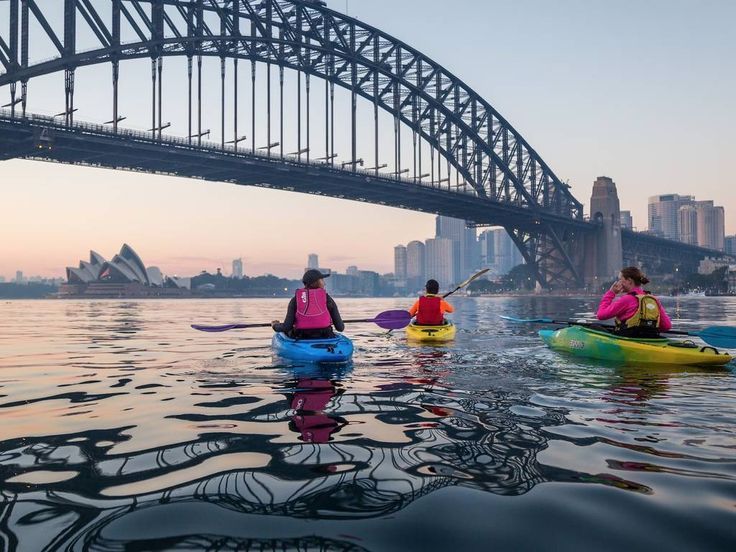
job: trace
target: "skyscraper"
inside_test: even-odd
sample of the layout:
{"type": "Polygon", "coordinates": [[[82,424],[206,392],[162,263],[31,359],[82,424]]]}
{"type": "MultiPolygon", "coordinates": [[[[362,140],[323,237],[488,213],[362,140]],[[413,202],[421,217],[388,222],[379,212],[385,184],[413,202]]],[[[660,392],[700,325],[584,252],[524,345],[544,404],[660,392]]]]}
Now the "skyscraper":
{"type": "Polygon", "coordinates": [[[241,257],[232,261],[232,277],[238,279],[243,279],[243,262],[241,257]]]}
{"type": "Polygon", "coordinates": [[[457,276],[455,272],[454,260],[457,256],[455,252],[458,243],[453,240],[448,238],[436,238],[426,240],[425,245],[425,271],[427,277],[439,281],[441,286],[446,287],[457,282],[457,276]]]}
{"type": "Polygon", "coordinates": [[[19,270],[16,272],[15,284],[16,283],[20,284],[24,282],[24,279],[23,272],[19,270]]]}
{"type": "Polygon", "coordinates": [[[679,240],[687,244],[694,245],[698,245],[698,213],[696,208],[692,203],[681,206],[678,212],[679,222],[679,240]]]}
{"type": "Polygon", "coordinates": [[[492,267],[495,263],[495,243],[493,230],[485,230],[480,235],[478,240],[480,249],[480,264],[484,267],[492,267]]]}
{"type": "Polygon", "coordinates": [[[319,267],[319,262],[318,255],[314,253],[308,255],[308,259],[307,266],[308,269],[318,269],[319,267]]]}
{"type": "Polygon", "coordinates": [[[407,249],[404,245],[399,245],[394,248],[394,275],[396,279],[402,279],[402,280],[407,278],[407,249]]]}
{"type": "Polygon", "coordinates": [[[725,219],[724,208],[720,206],[715,206],[712,200],[695,202],[695,208],[697,212],[697,244],[702,247],[723,251],[725,247],[725,219]]]}
{"type": "Polygon", "coordinates": [[[626,210],[624,211],[620,211],[621,223],[621,229],[626,229],[633,230],[633,219],[630,211],[626,210]]]}
{"type": "Polygon", "coordinates": [[[424,243],[415,240],[407,244],[407,273],[408,287],[418,289],[424,285],[425,277],[425,247],[424,243]]]}
{"type": "Polygon", "coordinates": [[[694,196],[681,196],[677,194],[665,194],[667,195],[651,196],[648,200],[648,230],[655,235],[674,240],[680,240],[679,229],[679,209],[684,205],[694,203],[694,196]]]}
{"type": "Polygon", "coordinates": [[[725,245],[725,252],[730,255],[736,255],[736,234],[731,236],[726,236],[724,241],[725,245]]]}
{"type": "Polygon", "coordinates": [[[507,274],[512,268],[524,262],[523,257],[506,230],[502,229],[494,229],[489,232],[493,232],[494,241],[495,265],[499,274],[507,274]]]}
{"type": "Polygon", "coordinates": [[[467,228],[465,220],[441,216],[436,216],[436,238],[443,238],[452,240],[455,244],[453,252],[453,282],[457,282],[465,278],[478,264],[478,248],[475,228],[467,228]]]}

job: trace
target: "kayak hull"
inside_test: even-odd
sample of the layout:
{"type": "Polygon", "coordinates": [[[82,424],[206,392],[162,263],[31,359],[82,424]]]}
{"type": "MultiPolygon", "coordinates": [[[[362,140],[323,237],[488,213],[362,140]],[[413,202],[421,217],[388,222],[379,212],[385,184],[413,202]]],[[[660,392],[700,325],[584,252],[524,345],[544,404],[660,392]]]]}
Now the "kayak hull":
{"type": "Polygon", "coordinates": [[[407,339],[416,342],[439,343],[450,341],[454,339],[456,334],[456,326],[450,322],[443,325],[434,326],[417,325],[411,322],[406,330],[407,339]]]}
{"type": "Polygon", "coordinates": [[[709,346],[697,346],[690,343],[666,339],[639,339],[618,337],[606,332],[579,326],[572,326],[556,330],[540,330],[539,334],[542,339],[551,349],[567,353],[577,357],[624,363],[643,364],[658,364],[692,366],[721,366],[731,361],[732,357],[709,346]]]}
{"type": "Polygon", "coordinates": [[[306,362],[321,363],[345,363],[351,360],[354,349],[352,341],[344,335],[337,335],[333,338],[317,339],[293,339],[282,333],[275,333],[272,339],[272,349],[275,355],[286,359],[306,362]]]}

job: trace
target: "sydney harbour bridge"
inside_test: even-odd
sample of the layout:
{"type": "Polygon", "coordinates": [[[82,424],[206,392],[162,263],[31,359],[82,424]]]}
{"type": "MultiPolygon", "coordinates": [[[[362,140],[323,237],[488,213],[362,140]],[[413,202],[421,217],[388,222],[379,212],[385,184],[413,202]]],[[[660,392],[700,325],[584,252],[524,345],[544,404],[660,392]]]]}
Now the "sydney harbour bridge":
{"type": "Polygon", "coordinates": [[[584,215],[583,206],[540,155],[492,105],[444,67],[397,38],[312,0],[0,0],[0,90],[9,100],[0,112],[0,159],[24,158],[252,185],[384,205],[463,219],[476,226],[504,226],[543,288],[577,288],[612,275],[623,262],[655,268],[675,264],[693,270],[701,258],[724,254],[619,228],[617,197],[600,200],[589,218],[584,215]],[[82,107],[74,95],[94,89],[95,104],[109,104],[109,121],[81,122],[76,114],[82,107]],[[42,115],[34,110],[34,94],[58,96],[59,114],[42,115]],[[123,93],[144,63],[148,90],[123,93]],[[109,67],[109,85],[101,86],[99,76],[84,81],[92,67],[109,67]],[[137,131],[125,124],[136,116],[148,127],[137,131]],[[166,80],[176,71],[176,83],[171,91],[166,80]],[[171,109],[174,99],[185,109],[171,109]]]}

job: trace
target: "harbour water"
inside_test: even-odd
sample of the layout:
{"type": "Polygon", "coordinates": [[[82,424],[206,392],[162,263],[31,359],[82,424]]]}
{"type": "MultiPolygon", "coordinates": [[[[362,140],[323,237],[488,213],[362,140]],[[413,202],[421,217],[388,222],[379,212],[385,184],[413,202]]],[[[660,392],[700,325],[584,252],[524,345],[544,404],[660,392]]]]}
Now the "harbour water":
{"type": "MultiPolygon", "coordinates": [[[[470,550],[648,550],[733,550],[736,546],[736,375],[733,364],[719,369],[603,365],[570,359],[542,347],[534,326],[507,325],[497,315],[577,317],[591,314],[596,298],[455,298],[458,337],[451,345],[430,347],[408,346],[401,331],[387,333],[367,323],[346,330],[357,346],[353,364],[340,367],[292,366],[270,356],[270,328],[210,334],[190,330],[189,323],[265,322],[284,316],[284,300],[9,301],[0,303],[0,550],[470,550]]],[[[663,300],[678,329],[736,323],[736,298],[687,298],[663,300]]],[[[338,299],[344,318],[367,318],[383,310],[409,307],[410,300],[386,299],[338,299]]]]}

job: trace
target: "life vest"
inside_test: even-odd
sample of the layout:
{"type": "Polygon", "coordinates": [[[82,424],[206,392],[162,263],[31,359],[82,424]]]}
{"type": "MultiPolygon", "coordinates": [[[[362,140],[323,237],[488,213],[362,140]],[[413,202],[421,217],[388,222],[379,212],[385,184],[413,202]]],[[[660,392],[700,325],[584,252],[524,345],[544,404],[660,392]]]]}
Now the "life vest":
{"type": "Polygon", "coordinates": [[[659,305],[656,299],[650,293],[645,291],[644,294],[637,294],[635,291],[628,294],[638,299],[638,309],[631,317],[624,321],[617,318],[615,320],[617,330],[619,333],[632,334],[639,334],[643,335],[647,334],[656,335],[660,324],[661,313],[659,305]]]}
{"type": "Polygon", "coordinates": [[[443,325],[444,319],[441,307],[442,298],[437,295],[427,295],[419,297],[419,305],[416,317],[416,321],[418,325],[443,325]]]}
{"type": "Polygon", "coordinates": [[[331,316],[327,308],[327,292],[322,288],[311,289],[303,288],[297,290],[295,296],[296,304],[295,321],[294,328],[299,330],[330,328],[332,324],[331,316]]]}

